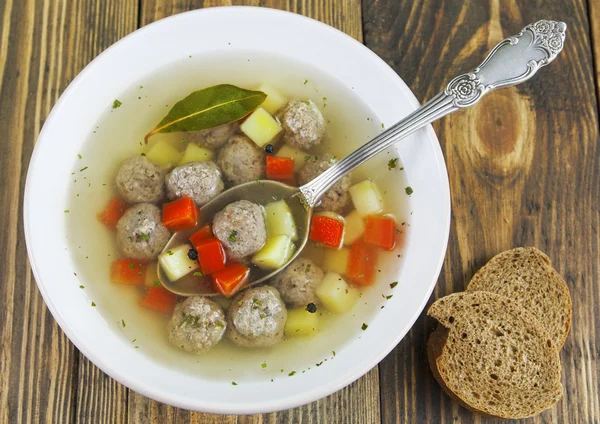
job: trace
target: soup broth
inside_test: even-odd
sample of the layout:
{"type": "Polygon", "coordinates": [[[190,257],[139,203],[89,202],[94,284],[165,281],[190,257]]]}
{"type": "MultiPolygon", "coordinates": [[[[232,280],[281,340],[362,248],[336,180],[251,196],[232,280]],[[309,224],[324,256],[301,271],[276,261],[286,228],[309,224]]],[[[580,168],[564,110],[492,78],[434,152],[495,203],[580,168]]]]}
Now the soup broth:
{"type": "MultiPolygon", "coordinates": [[[[297,373],[307,372],[341,356],[345,342],[367,330],[369,321],[386,303],[391,295],[401,295],[404,282],[392,284],[402,264],[402,243],[392,251],[379,250],[375,282],[370,287],[360,287],[361,297],[352,310],[343,314],[333,314],[319,309],[321,325],[319,333],[308,337],[286,337],[282,343],[269,348],[248,349],[238,347],[224,337],[213,349],[202,355],[192,355],[169,344],[166,326],[169,316],[140,307],[140,288],[111,283],[109,274],[111,263],[121,256],[116,246],[114,232],[107,229],[97,220],[97,215],[115,195],[114,178],[120,163],[129,156],[138,155],[160,140],[166,140],[182,149],[188,141],[182,133],[158,134],[151,138],[149,146],[144,146],[144,135],[154,128],[175,103],[193,91],[219,84],[231,84],[254,90],[266,81],[289,99],[311,99],[319,107],[327,122],[326,141],[314,150],[316,155],[328,152],[341,158],[382,131],[384,126],[361,100],[351,87],[344,86],[335,78],[307,65],[283,57],[254,52],[242,53],[224,53],[185,58],[145,77],[123,93],[115,93],[115,105],[109,105],[89,135],[72,172],[72,198],[69,206],[67,247],[74,259],[83,294],[101,315],[107,324],[122,334],[123,340],[160,364],[209,379],[227,379],[242,384],[244,380],[273,380],[292,377],[297,373]]],[[[385,210],[395,216],[398,232],[405,233],[410,224],[410,209],[403,166],[395,151],[390,150],[382,153],[351,173],[353,184],[369,178],[377,184],[384,200],[385,210]]],[[[326,248],[309,241],[300,256],[310,258],[321,267],[326,248]]],[[[405,234],[401,234],[398,239],[406,241],[405,234]]]]}

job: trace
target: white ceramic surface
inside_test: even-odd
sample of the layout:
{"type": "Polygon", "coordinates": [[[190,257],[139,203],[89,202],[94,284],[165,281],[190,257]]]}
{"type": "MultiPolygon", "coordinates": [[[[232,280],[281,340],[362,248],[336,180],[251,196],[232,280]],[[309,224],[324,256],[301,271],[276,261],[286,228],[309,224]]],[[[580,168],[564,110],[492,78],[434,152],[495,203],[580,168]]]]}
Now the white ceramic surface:
{"type": "Polygon", "coordinates": [[[311,402],[343,388],[370,370],[392,350],[408,331],[424,307],[434,287],[441,268],[448,240],[450,221],[449,185],[444,160],[436,137],[430,126],[396,145],[405,166],[409,182],[413,188],[411,233],[405,253],[405,264],[397,280],[410,282],[370,321],[368,331],[346,344],[338,354],[342,357],[308,373],[273,382],[246,383],[232,388],[229,376],[220,381],[203,381],[200,377],[178,371],[156,362],[116,335],[100,314],[78,290],[78,283],[73,274],[73,259],[63,248],[66,231],[64,210],[67,204],[71,169],[83,142],[97,118],[114,99],[114,93],[120,93],[139,80],[140,76],[189,54],[202,55],[229,47],[241,51],[259,49],[306,62],[333,76],[356,91],[382,122],[394,122],[418,107],[418,102],[408,87],[380,58],[349,36],[319,22],[294,14],[262,8],[229,7],[199,10],[164,19],[134,32],[108,49],[87,66],[64,92],[46,121],[33,152],[26,183],[24,216],[26,241],[34,275],[45,301],[56,320],[73,343],[95,364],[112,377],[132,389],[154,399],[176,406],[205,412],[239,414],[280,410],[311,402]]]}

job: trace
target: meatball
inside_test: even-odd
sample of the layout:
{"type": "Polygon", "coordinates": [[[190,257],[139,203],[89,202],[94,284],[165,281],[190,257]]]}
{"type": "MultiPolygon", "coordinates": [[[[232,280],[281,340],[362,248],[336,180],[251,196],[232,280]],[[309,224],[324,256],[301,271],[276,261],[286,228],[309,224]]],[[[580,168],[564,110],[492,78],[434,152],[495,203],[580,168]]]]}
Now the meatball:
{"type": "Polygon", "coordinates": [[[286,269],[275,277],[271,285],[279,291],[281,297],[285,304],[292,308],[306,307],[307,304],[316,302],[315,290],[322,280],[324,275],[323,271],[309,259],[303,258],[298,258],[291,263],[286,269]]]}
{"type": "Polygon", "coordinates": [[[304,149],[309,149],[320,144],[325,134],[325,119],[315,103],[309,100],[308,102],[300,101],[291,101],[280,114],[279,118],[284,131],[283,139],[285,143],[295,148],[304,149]]]}
{"type": "Polygon", "coordinates": [[[161,221],[161,212],[159,208],[152,204],[148,203],[140,203],[129,208],[117,223],[117,244],[122,253],[129,258],[146,261],[156,259],[168,242],[170,237],[170,233],[161,221]]]}
{"type": "Polygon", "coordinates": [[[243,291],[234,297],[232,304],[227,313],[227,337],[237,345],[245,347],[265,347],[273,345],[281,341],[284,335],[284,328],[287,318],[287,310],[277,290],[269,286],[261,286],[243,291]]]}
{"type": "Polygon", "coordinates": [[[199,207],[202,206],[222,192],[224,188],[221,171],[213,161],[206,161],[208,162],[198,163],[193,162],[174,168],[166,177],[166,183],[167,195],[169,199],[176,199],[185,196],[190,196],[199,207]]]}
{"type": "Polygon", "coordinates": [[[212,149],[217,149],[224,145],[236,132],[239,126],[239,122],[233,122],[233,123],[221,125],[214,128],[192,133],[189,133],[189,137],[199,145],[212,149]]]}
{"type": "Polygon", "coordinates": [[[169,340],[172,344],[194,354],[201,354],[207,352],[217,344],[221,339],[226,329],[226,319],[223,310],[218,304],[213,301],[201,296],[194,296],[186,298],[186,300],[176,305],[172,315],[167,325],[169,340]]]}
{"type": "Polygon", "coordinates": [[[133,156],[122,163],[117,173],[115,181],[117,189],[122,198],[128,203],[139,203],[143,202],[152,203],[156,203],[164,198],[164,172],[159,168],[153,164],[144,156],[133,156]]]}
{"type": "MultiPolygon", "coordinates": [[[[350,176],[348,174],[342,178],[330,189],[325,193],[321,199],[321,208],[330,211],[339,213],[344,211],[350,199],[348,191],[351,184],[350,176]]],[[[304,185],[312,180],[336,163],[335,157],[328,153],[313,159],[307,160],[304,166],[300,170],[298,176],[299,185],[304,185]]]]}
{"type": "Polygon", "coordinates": [[[247,200],[241,200],[228,205],[214,216],[213,223],[213,232],[216,238],[220,240],[227,249],[230,258],[239,260],[260,250],[266,242],[266,226],[263,212],[260,206],[247,200]]]}
{"type": "Polygon", "coordinates": [[[230,138],[226,145],[221,149],[218,155],[217,162],[224,174],[227,180],[234,185],[238,185],[247,182],[254,181],[263,177],[265,173],[265,155],[263,149],[258,148],[258,146],[247,137],[242,135],[238,135],[230,138]]]}

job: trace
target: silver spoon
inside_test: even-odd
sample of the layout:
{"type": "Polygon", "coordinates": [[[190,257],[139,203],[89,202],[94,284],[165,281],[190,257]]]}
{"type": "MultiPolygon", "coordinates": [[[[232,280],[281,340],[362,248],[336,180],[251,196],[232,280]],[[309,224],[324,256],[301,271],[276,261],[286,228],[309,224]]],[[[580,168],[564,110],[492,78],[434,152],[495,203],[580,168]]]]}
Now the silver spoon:
{"type": "MultiPolygon", "coordinates": [[[[493,48],[481,65],[468,73],[460,75],[451,80],[444,90],[418,109],[349,155],[307,184],[298,188],[274,181],[264,180],[242,184],[225,191],[200,209],[201,222],[197,228],[175,233],[165,247],[165,251],[188,242],[189,236],[204,224],[212,221],[213,216],[227,205],[238,200],[248,200],[258,204],[263,204],[283,199],[288,203],[294,217],[298,233],[298,239],[295,252],[285,265],[275,270],[263,270],[253,269],[246,287],[261,283],[273,277],[297,257],[307,242],[312,212],[322,195],[345,175],[386,148],[432,122],[455,111],[475,105],[486,93],[498,88],[516,85],[529,79],[542,67],[551,63],[562,50],[567,26],[564,22],[542,20],[527,26],[516,35],[503,40],[493,48]]],[[[159,268],[159,279],[168,290],[183,296],[216,294],[210,279],[187,276],[172,283],[159,268]]]]}

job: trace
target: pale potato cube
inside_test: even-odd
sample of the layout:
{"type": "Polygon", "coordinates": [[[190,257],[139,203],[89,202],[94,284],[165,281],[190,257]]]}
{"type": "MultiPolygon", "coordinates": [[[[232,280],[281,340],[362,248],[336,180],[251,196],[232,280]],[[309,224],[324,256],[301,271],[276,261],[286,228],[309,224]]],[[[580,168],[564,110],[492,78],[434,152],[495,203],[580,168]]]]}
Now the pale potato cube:
{"type": "Polygon", "coordinates": [[[162,269],[166,274],[170,281],[176,281],[191,272],[199,268],[198,261],[191,260],[188,256],[188,252],[192,247],[188,244],[184,244],[164,252],[159,255],[159,263],[162,269]]]}
{"type": "Polygon", "coordinates": [[[260,251],[256,253],[252,259],[252,263],[262,269],[277,269],[284,265],[291,256],[294,250],[294,245],[288,235],[279,235],[278,236],[268,237],[264,246],[260,251]]]}
{"type": "Polygon", "coordinates": [[[360,213],[356,210],[354,210],[345,217],[345,225],[344,246],[350,246],[362,236],[365,230],[365,225],[364,220],[360,213]]]}
{"type": "Polygon", "coordinates": [[[288,100],[282,95],[273,87],[266,83],[264,83],[257,89],[268,95],[267,97],[261,106],[269,113],[274,114],[284,106],[288,103],[288,100]]]}
{"type": "Polygon", "coordinates": [[[304,308],[299,308],[288,310],[287,320],[285,326],[285,334],[292,337],[303,336],[308,336],[316,334],[319,330],[319,313],[310,313],[304,308]]]}
{"type": "Polygon", "coordinates": [[[151,262],[146,265],[145,279],[144,283],[146,287],[151,287],[161,285],[158,276],[158,262],[151,262]]]}
{"type": "Polygon", "coordinates": [[[176,165],[181,161],[182,153],[175,148],[167,141],[163,140],[159,140],[150,148],[146,154],[147,159],[151,162],[162,167],[168,168],[176,165]]]}
{"type": "Polygon", "coordinates": [[[286,144],[284,144],[277,152],[275,155],[277,157],[286,157],[294,159],[294,172],[298,172],[304,165],[306,161],[310,156],[309,154],[299,149],[294,148],[286,144]]]}
{"type": "Polygon", "coordinates": [[[370,180],[365,180],[354,185],[349,188],[349,192],[355,209],[363,216],[374,214],[380,214],[383,210],[383,201],[380,193],[374,182],[370,180]]]}
{"type": "Polygon", "coordinates": [[[261,148],[272,141],[282,129],[278,122],[263,108],[257,108],[240,126],[241,131],[257,144],[261,148]]]}
{"type": "Polygon", "coordinates": [[[349,286],[343,278],[338,273],[328,272],[324,277],[322,282],[316,290],[316,294],[322,304],[328,311],[336,313],[343,313],[349,311],[355,305],[359,298],[359,292],[357,288],[349,286]]]}
{"type": "Polygon", "coordinates": [[[266,205],[264,209],[266,218],[266,228],[268,237],[271,237],[283,234],[289,236],[292,241],[297,240],[297,230],[291,210],[284,200],[281,200],[276,202],[272,202],[266,205]]]}
{"type": "Polygon", "coordinates": [[[346,274],[349,260],[350,256],[350,248],[343,248],[339,250],[329,249],[324,250],[324,261],[323,266],[326,272],[333,272],[344,275],[346,274]]]}
{"type": "Polygon", "coordinates": [[[183,155],[178,165],[183,165],[191,162],[195,162],[199,163],[213,160],[213,152],[207,148],[201,147],[194,143],[188,143],[183,155]]]}

